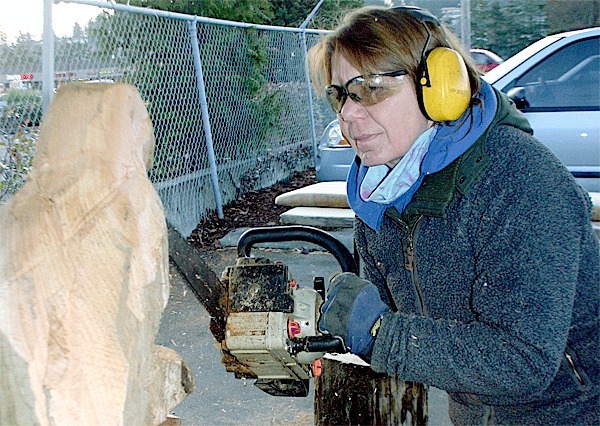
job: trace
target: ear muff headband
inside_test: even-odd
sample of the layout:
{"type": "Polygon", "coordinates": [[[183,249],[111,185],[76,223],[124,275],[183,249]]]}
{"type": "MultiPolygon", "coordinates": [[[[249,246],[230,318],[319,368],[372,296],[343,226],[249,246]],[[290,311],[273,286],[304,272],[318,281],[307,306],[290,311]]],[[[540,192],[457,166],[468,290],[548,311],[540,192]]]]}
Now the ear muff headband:
{"type": "Polygon", "coordinates": [[[419,66],[417,86],[417,95],[422,113],[429,119],[436,122],[453,121],[461,117],[468,107],[471,100],[471,92],[468,72],[462,56],[456,51],[450,48],[440,47],[427,51],[431,37],[427,23],[440,27],[440,22],[434,15],[427,11],[417,7],[405,6],[393,8],[416,18],[425,27],[428,37],[423,50],[419,66]]]}
{"type": "Polygon", "coordinates": [[[393,10],[398,10],[402,12],[410,15],[422,23],[429,22],[436,26],[440,27],[441,25],[440,21],[432,13],[427,10],[414,6],[398,6],[393,8],[393,10]]]}

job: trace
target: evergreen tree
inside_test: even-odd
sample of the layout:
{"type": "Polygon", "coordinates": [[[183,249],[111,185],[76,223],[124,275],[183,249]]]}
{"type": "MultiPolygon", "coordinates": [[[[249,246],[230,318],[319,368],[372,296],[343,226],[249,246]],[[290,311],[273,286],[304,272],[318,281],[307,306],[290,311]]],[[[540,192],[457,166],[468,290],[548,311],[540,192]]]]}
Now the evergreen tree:
{"type": "Polygon", "coordinates": [[[546,11],[548,18],[548,24],[550,33],[555,33],[600,25],[600,3],[596,0],[572,0],[568,1],[560,0],[547,0],[546,11]]]}
{"type": "Polygon", "coordinates": [[[267,0],[116,0],[117,3],[126,4],[180,13],[241,22],[249,22],[257,24],[268,24],[273,20],[274,16],[271,3],[267,0]]]}
{"type": "MultiPolygon", "coordinates": [[[[271,0],[275,11],[275,18],[273,22],[274,25],[292,27],[299,27],[304,21],[320,0],[305,1],[299,0],[271,0]]],[[[332,28],[337,21],[339,14],[344,12],[353,7],[362,6],[363,1],[352,1],[326,0],[320,7],[313,19],[309,24],[308,28],[332,28]]]]}
{"type": "Polygon", "coordinates": [[[548,32],[544,7],[547,0],[477,0],[471,3],[471,47],[483,48],[493,51],[504,58],[511,56],[535,41],[544,37],[548,32]]]}

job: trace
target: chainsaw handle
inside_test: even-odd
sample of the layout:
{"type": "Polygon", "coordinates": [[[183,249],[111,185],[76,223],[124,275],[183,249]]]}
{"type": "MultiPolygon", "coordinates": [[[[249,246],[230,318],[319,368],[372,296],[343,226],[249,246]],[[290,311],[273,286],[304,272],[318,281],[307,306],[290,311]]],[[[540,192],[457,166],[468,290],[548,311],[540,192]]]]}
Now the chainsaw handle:
{"type": "Polygon", "coordinates": [[[238,257],[250,257],[251,249],[255,244],[269,242],[300,241],[309,242],[320,246],[333,255],[339,264],[343,272],[352,272],[358,274],[358,269],[351,253],[339,240],[330,234],[317,228],[307,226],[296,225],[292,226],[259,227],[249,229],[240,236],[237,247],[238,257]]]}
{"type": "Polygon", "coordinates": [[[292,339],[290,342],[290,353],[294,355],[300,352],[318,352],[337,353],[342,354],[348,352],[341,337],[337,336],[333,336],[326,334],[328,335],[312,336],[308,336],[301,339],[292,339]]]}

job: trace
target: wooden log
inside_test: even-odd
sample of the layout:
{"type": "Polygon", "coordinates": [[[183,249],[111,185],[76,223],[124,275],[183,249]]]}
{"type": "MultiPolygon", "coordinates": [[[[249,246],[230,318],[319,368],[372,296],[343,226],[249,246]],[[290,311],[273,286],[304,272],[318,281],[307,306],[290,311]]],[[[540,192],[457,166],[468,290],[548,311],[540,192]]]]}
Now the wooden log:
{"type": "Polygon", "coordinates": [[[211,317],[210,328],[218,343],[225,339],[226,316],[225,307],[226,289],[219,279],[200,256],[198,250],[189,243],[173,227],[168,227],[169,245],[169,256],[183,277],[184,277],[198,299],[206,309],[211,317]]]}
{"type": "Polygon", "coordinates": [[[427,388],[421,384],[401,381],[398,378],[376,373],[368,367],[342,363],[327,359],[323,359],[323,374],[316,380],[315,389],[315,424],[319,426],[356,425],[424,425],[428,422],[427,399],[427,388]]]}
{"type": "Polygon", "coordinates": [[[0,424],[33,425],[103,425],[107,424],[146,425],[163,423],[171,409],[193,390],[193,378],[184,361],[172,350],[155,345],[154,341],[169,294],[167,231],[162,204],[146,173],[153,159],[154,140],[152,126],[141,97],[133,86],[116,84],[74,84],[60,87],[42,125],[33,166],[22,189],[0,208],[0,418],[0,424]]]}

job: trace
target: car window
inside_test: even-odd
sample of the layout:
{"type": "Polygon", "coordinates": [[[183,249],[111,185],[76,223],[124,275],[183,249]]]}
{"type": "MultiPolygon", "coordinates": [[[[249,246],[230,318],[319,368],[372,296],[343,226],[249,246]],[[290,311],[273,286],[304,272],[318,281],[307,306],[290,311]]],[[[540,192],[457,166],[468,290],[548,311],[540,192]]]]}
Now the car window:
{"type": "Polygon", "coordinates": [[[528,105],[523,111],[548,110],[600,110],[600,38],[596,37],[573,43],[564,47],[542,61],[506,87],[505,91],[514,87],[524,87],[526,100],[528,105]]]}

